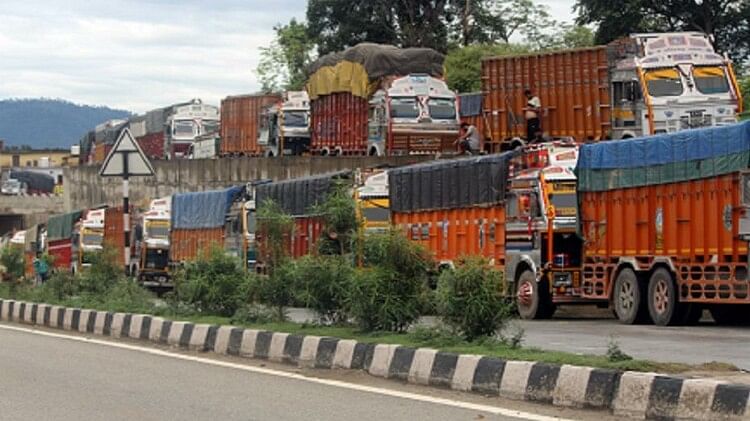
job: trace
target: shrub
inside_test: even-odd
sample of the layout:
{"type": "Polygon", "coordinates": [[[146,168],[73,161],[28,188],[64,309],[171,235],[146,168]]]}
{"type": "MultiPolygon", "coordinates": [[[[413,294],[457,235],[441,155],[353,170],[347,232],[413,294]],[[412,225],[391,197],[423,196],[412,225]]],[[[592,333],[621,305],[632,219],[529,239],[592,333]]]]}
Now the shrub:
{"type": "Polygon", "coordinates": [[[237,310],[230,320],[231,324],[244,324],[267,323],[279,320],[278,319],[278,315],[275,310],[265,306],[257,304],[247,304],[237,309],[237,310]]]}
{"type": "Polygon", "coordinates": [[[321,236],[318,246],[319,254],[335,254],[344,255],[352,252],[353,241],[356,236],[360,223],[356,210],[356,203],[349,190],[349,186],[345,184],[337,184],[324,202],[312,209],[313,213],[317,214],[322,216],[325,228],[325,235],[321,236]]]}
{"type": "Polygon", "coordinates": [[[80,293],[85,295],[102,296],[114,286],[118,282],[125,279],[124,270],[117,262],[117,253],[120,251],[106,247],[100,252],[93,253],[91,259],[91,266],[81,272],[79,281],[80,293]]]}
{"type": "Polygon", "coordinates": [[[53,272],[48,280],[43,284],[34,290],[35,301],[51,303],[58,303],[70,297],[80,294],[80,279],[69,272],[53,272]]]}
{"type": "Polygon", "coordinates": [[[285,213],[283,209],[277,204],[271,200],[264,203],[257,211],[257,231],[262,239],[262,246],[260,250],[260,260],[267,265],[270,272],[285,262],[288,258],[288,253],[286,247],[286,240],[292,232],[294,225],[294,221],[292,217],[285,213]]]}
{"type": "Polygon", "coordinates": [[[260,302],[275,309],[277,320],[282,321],[286,319],[285,307],[292,303],[294,298],[293,289],[294,282],[297,278],[297,269],[296,262],[288,260],[277,266],[269,275],[263,275],[259,276],[255,279],[254,296],[260,302]]]}
{"type": "Polygon", "coordinates": [[[101,299],[100,307],[109,311],[122,312],[145,313],[153,313],[155,308],[155,295],[140,286],[133,279],[119,279],[112,287],[101,299]]]}
{"type": "Polygon", "coordinates": [[[341,256],[306,256],[295,262],[294,289],[296,297],[305,307],[315,310],[322,321],[336,323],[346,322],[348,318],[346,308],[346,303],[352,280],[354,270],[349,259],[341,256]]]}
{"type": "Polygon", "coordinates": [[[364,265],[383,267],[397,274],[399,278],[417,280],[426,284],[433,260],[424,247],[408,240],[400,231],[394,229],[384,234],[371,234],[365,237],[363,249],[364,253],[364,265]]]}
{"type": "Polygon", "coordinates": [[[251,301],[254,282],[254,275],[246,273],[242,268],[238,259],[228,255],[220,247],[213,247],[207,255],[199,257],[195,262],[190,262],[175,275],[175,298],[193,307],[200,312],[223,316],[232,316],[238,308],[251,301]]]}
{"type": "Polygon", "coordinates": [[[420,292],[424,285],[417,279],[400,277],[399,274],[385,268],[376,267],[356,270],[349,296],[349,306],[351,313],[356,319],[361,329],[368,331],[382,330],[403,332],[419,317],[420,299],[420,292]]]}
{"type": "Polygon", "coordinates": [[[16,282],[21,279],[24,275],[25,268],[23,250],[18,247],[8,246],[4,248],[0,254],[0,262],[5,269],[5,275],[3,280],[14,282],[16,282]]]}
{"type": "Polygon", "coordinates": [[[468,258],[461,262],[455,270],[447,270],[442,273],[439,280],[437,295],[438,312],[444,321],[461,332],[467,340],[474,340],[483,336],[493,336],[512,316],[512,306],[501,296],[500,291],[502,280],[502,273],[489,265],[485,259],[479,258],[468,258]]]}

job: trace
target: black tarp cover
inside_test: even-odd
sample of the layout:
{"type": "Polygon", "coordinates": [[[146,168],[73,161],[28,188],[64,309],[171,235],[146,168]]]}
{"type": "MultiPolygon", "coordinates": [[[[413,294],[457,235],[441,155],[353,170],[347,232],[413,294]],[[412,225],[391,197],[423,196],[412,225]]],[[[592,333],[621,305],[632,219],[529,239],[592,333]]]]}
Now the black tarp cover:
{"type": "Polygon", "coordinates": [[[389,185],[390,207],[393,212],[414,212],[428,210],[448,209],[479,205],[490,205],[504,201],[509,166],[514,153],[509,152],[501,154],[430,162],[389,170],[389,185]]]}
{"type": "Polygon", "coordinates": [[[314,206],[325,201],[331,190],[338,180],[349,179],[351,174],[350,170],[332,173],[258,185],[256,189],[256,205],[259,210],[268,200],[274,201],[287,213],[293,216],[308,215],[314,206]]]}

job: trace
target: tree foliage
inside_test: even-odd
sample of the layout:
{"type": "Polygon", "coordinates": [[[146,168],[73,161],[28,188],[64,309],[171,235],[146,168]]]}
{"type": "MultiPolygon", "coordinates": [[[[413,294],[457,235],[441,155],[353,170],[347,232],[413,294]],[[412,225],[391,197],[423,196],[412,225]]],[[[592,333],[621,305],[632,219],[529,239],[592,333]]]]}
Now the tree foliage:
{"type": "Polygon", "coordinates": [[[306,68],[313,60],[314,40],[309,36],[307,25],[292,19],[287,25],[275,25],[276,37],[269,47],[261,47],[260,52],[260,61],[256,70],[263,92],[273,92],[281,90],[302,90],[306,79],[306,68]]]}
{"type": "Polygon", "coordinates": [[[460,93],[471,92],[478,92],[481,88],[481,62],[483,58],[490,57],[522,53],[530,51],[527,46],[518,44],[477,44],[455,49],[446,56],[445,65],[446,80],[450,88],[460,93]]]}
{"type": "Polygon", "coordinates": [[[726,52],[737,62],[744,63],[750,54],[750,2],[733,0],[626,0],[622,1],[602,0],[578,0],[576,7],[578,14],[578,24],[597,24],[596,41],[600,43],[608,42],[631,33],[653,31],[659,32],[670,31],[699,31],[715,36],[715,47],[721,52],[726,52]]]}

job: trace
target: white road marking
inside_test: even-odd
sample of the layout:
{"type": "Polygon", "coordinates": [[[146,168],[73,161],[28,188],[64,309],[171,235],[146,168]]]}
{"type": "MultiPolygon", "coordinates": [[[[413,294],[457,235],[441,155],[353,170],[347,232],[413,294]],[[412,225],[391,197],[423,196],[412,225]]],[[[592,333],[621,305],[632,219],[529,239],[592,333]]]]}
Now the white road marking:
{"type": "Polygon", "coordinates": [[[251,366],[170,352],[158,349],[101,340],[84,337],[61,334],[0,324],[0,329],[15,331],[50,337],[94,344],[150,354],[165,357],[262,374],[329,386],[382,395],[386,396],[454,407],[462,409],[478,411],[507,417],[511,417],[531,421],[575,421],[573,420],[531,413],[494,406],[473,403],[412,393],[333,380],[305,376],[298,374],[266,368],[251,366]]]}

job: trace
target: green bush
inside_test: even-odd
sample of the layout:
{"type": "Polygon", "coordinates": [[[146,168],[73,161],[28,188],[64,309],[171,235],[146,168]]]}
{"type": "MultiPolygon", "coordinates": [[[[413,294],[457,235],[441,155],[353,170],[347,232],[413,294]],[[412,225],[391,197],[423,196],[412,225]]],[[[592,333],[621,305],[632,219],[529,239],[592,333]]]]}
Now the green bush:
{"type": "Polygon", "coordinates": [[[323,322],[342,323],[348,320],[346,304],[353,277],[354,270],[349,259],[341,256],[306,256],[296,261],[294,285],[295,297],[306,307],[312,309],[319,315],[323,322]]]}
{"type": "Polygon", "coordinates": [[[79,295],[81,290],[79,278],[68,272],[53,272],[47,281],[33,291],[34,295],[34,301],[49,303],[58,303],[70,297],[79,295]]]}
{"type": "Polygon", "coordinates": [[[21,279],[24,275],[25,268],[23,251],[21,248],[13,246],[5,246],[0,254],[0,263],[5,269],[5,274],[4,280],[15,282],[21,279]]]}
{"type": "Polygon", "coordinates": [[[427,250],[420,245],[408,240],[401,231],[393,229],[386,233],[380,234],[370,234],[365,237],[363,246],[365,267],[382,267],[397,274],[400,278],[415,280],[426,283],[433,266],[433,259],[427,250]]]}
{"type": "Polygon", "coordinates": [[[313,214],[321,215],[324,223],[324,233],[319,240],[318,249],[319,253],[325,255],[343,255],[351,253],[360,222],[357,216],[355,201],[351,194],[349,185],[343,183],[335,186],[324,202],[312,209],[313,214]]]}
{"type": "Polygon", "coordinates": [[[268,323],[273,322],[278,320],[278,314],[274,309],[258,304],[246,304],[238,309],[229,321],[233,324],[247,324],[268,323]]]}
{"type": "Polygon", "coordinates": [[[260,249],[259,261],[265,264],[270,272],[285,262],[288,258],[288,251],[286,247],[286,239],[290,236],[294,226],[294,221],[292,217],[284,212],[280,206],[271,200],[264,203],[257,211],[257,231],[262,240],[263,245],[260,249]]]}
{"type": "Polygon", "coordinates": [[[501,296],[502,273],[489,265],[485,259],[479,258],[469,258],[459,263],[455,270],[444,271],[439,278],[437,294],[437,301],[438,313],[446,323],[460,331],[467,340],[473,340],[485,336],[494,336],[512,316],[512,306],[501,296]]]}
{"type": "Polygon", "coordinates": [[[238,308],[251,301],[254,283],[254,275],[246,273],[242,268],[238,259],[228,255],[220,247],[213,247],[206,256],[199,257],[195,262],[191,262],[175,274],[175,295],[176,299],[194,307],[197,311],[220,316],[232,316],[238,308]]]}
{"type": "Polygon", "coordinates": [[[403,332],[415,321],[419,318],[420,300],[421,291],[424,285],[419,279],[411,278],[402,278],[394,271],[379,267],[356,270],[349,295],[349,309],[359,325],[365,331],[385,330],[390,331],[403,332]]]}
{"type": "Polygon", "coordinates": [[[286,319],[286,315],[285,308],[293,302],[294,298],[294,283],[297,278],[297,269],[296,262],[288,260],[276,267],[269,275],[256,276],[255,285],[253,292],[254,298],[261,303],[273,308],[275,311],[277,320],[281,321],[286,319]]]}
{"type": "Polygon", "coordinates": [[[97,307],[116,312],[149,313],[153,313],[155,309],[155,295],[140,286],[132,279],[119,279],[112,287],[101,299],[100,303],[97,307]]]}
{"type": "Polygon", "coordinates": [[[93,253],[91,259],[91,266],[81,272],[79,281],[80,293],[84,295],[91,295],[99,297],[104,296],[116,283],[125,279],[124,270],[117,262],[117,254],[121,251],[106,247],[100,252],[93,253]]]}

